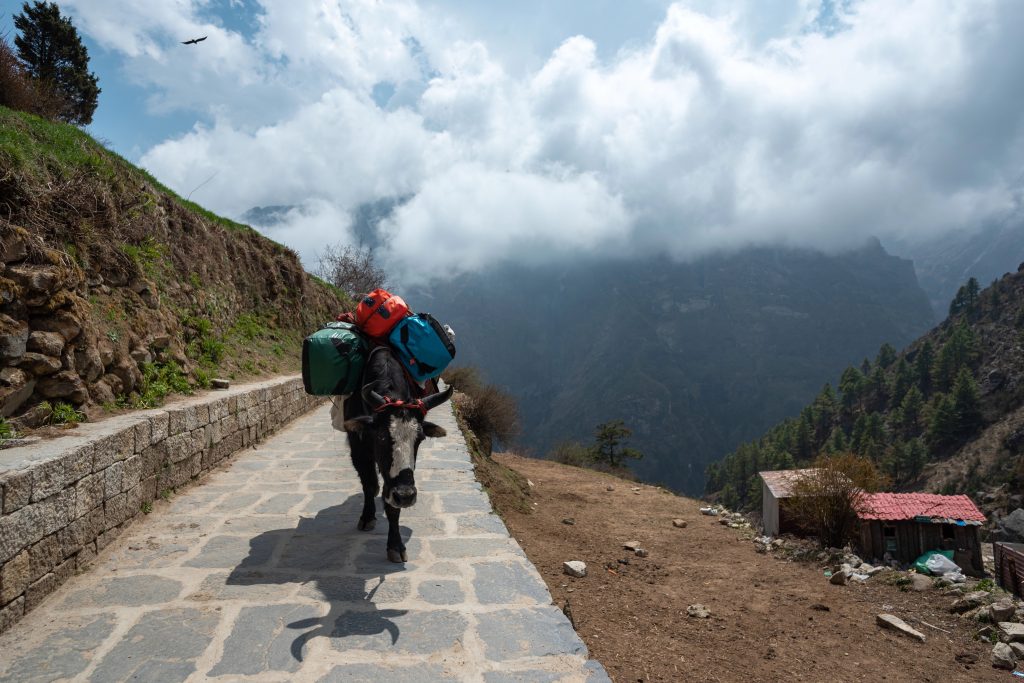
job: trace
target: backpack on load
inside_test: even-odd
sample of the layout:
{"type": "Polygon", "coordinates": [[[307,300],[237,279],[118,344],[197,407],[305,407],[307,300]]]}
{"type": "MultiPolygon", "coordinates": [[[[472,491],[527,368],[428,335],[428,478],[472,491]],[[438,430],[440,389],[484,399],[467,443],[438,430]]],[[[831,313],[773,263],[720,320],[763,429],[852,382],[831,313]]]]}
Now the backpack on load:
{"type": "Polygon", "coordinates": [[[334,396],[351,394],[357,390],[367,358],[367,345],[365,339],[354,325],[343,322],[331,322],[321,329],[305,338],[302,347],[302,376],[305,390],[308,394],[322,396],[334,396]]]}
{"type": "Polygon", "coordinates": [[[403,299],[383,289],[375,289],[364,297],[357,307],[355,313],[355,323],[368,336],[374,338],[385,338],[394,328],[397,324],[411,313],[410,309],[403,299]]]}
{"type": "Polygon", "coordinates": [[[414,380],[421,383],[429,379],[439,376],[455,356],[455,345],[441,324],[428,313],[409,315],[400,321],[390,334],[389,341],[396,354],[414,380]]]}

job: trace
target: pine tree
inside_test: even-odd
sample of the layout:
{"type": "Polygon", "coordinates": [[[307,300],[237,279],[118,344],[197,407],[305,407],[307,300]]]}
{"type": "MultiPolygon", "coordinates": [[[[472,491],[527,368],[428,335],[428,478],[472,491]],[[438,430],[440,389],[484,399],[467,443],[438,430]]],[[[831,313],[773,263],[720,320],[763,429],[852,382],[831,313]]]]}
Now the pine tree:
{"type": "Polygon", "coordinates": [[[854,408],[860,401],[865,381],[864,375],[857,368],[850,366],[843,373],[840,379],[839,387],[842,397],[842,406],[848,412],[852,412],[854,408]]]}
{"type": "Polygon", "coordinates": [[[61,96],[65,101],[65,106],[58,118],[66,122],[84,125],[91,123],[100,92],[97,77],[88,70],[89,58],[87,51],[70,19],[63,17],[56,3],[42,2],[37,0],[31,4],[23,2],[22,13],[13,17],[14,25],[20,33],[15,39],[19,58],[28,76],[61,96]]]}
{"type": "Polygon", "coordinates": [[[952,401],[957,420],[958,436],[963,437],[970,435],[981,422],[980,398],[976,381],[968,368],[964,367],[960,370],[952,391],[952,401]]]}
{"type": "Polygon", "coordinates": [[[930,341],[925,341],[918,350],[914,360],[913,374],[919,387],[926,397],[930,394],[932,385],[931,378],[931,372],[934,361],[934,348],[930,341]]]}
{"type": "Polygon", "coordinates": [[[952,398],[945,394],[938,394],[934,402],[929,423],[928,438],[930,443],[935,446],[940,447],[950,443],[955,440],[958,432],[958,416],[952,398]]]}
{"type": "Polygon", "coordinates": [[[605,464],[613,468],[621,467],[625,459],[641,459],[643,454],[634,449],[625,447],[621,444],[632,435],[632,431],[626,427],[623,420],[617,419],[597,425],[595,443],[591,450],[591,456],[594,461],[605,464]]]}
{"type": "Polygon", "coordinates": [[[916,386],[912,386],[907,392],[895,414],[894,419],[898,426],[906,432],[915,432],[919,426],[919,422],[924,405],[924,398],[922,393],[916,386]]]}
{"type": "Polygon", "coordinates": [[[890,343],[884,343],[880,348],[875,362],[877,366],[886,369],[892,365],[896,361],[897,355],[896,349],[890,343]]]}
{"type": "Polygon", "coordinates": [[[905,358],[900,358],[893,373],[890,391],[892,403],[898,405],[906,395],[911,386],[915,386],[915,382],[911,367],[907,362],[905,358]]]}

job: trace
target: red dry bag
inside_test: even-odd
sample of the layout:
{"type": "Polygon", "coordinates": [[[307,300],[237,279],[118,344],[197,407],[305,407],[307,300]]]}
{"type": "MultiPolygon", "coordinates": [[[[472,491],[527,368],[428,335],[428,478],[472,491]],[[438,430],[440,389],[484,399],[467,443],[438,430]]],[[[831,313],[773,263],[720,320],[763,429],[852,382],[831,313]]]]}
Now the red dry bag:
{"type": "Polygon", "coordinates": [[[403,299],[383,289],[376,289],[365,296],[356,308],[355,315],[356,324],[366,335],[376,338],[386,337],[397,324],[411,313],[407,305],[403,299]]]}

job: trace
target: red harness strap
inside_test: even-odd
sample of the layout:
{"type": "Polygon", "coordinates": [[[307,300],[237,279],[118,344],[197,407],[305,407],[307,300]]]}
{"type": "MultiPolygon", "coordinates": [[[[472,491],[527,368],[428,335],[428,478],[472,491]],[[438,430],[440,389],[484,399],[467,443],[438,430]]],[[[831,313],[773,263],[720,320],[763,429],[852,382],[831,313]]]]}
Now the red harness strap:
{"type": "Polygon", "coordinates": [[[419,410],[425,417],[427,413],[427,409],[422,400],[417,399],[408,401],[400,400],[394,400],[389,397],[384,397],[384,403],[374,409],[374,412],[382,412],[389,408],[394,408],[410,410],[419,410]]]}

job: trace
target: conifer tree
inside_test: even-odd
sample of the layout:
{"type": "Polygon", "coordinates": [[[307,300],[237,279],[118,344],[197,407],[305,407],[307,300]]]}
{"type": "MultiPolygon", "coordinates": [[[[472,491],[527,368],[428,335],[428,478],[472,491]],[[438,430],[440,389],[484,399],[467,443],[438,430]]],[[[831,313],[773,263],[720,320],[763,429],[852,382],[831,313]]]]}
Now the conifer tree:
{"type": "Polygon", "coordinates": [[[881,367],[883,369],[887,369],[896,361],[897,355],[896,349],[890,343],[884,343],[880,348],[875,362],[877,366],[881,367]]]}
{"type": "Polygon", "coordinates": [[[916,431],[919,425],[919,422],[924,404],[924,398],[922,393],[916,386],[912,386],[907,392],[896,412],[895,420],[899,427],[908,432],[916,431]]]}
{"type": "Polygon", "coordinates": [[[930,341],[925,341],[918,350],[914,360],[913,374],[919,387],[926,397],[930,394],[932,385],[931,378],[932,366],[934,362],[934,348],[930,341]]]}
{"type": "Polygon", "coordinates": [[[960,369],[952,391],[952,401],[957,420],[958,436],[965,437],[972,433],[981,421],[980,400],[977,384],[968,368],[964,367],[960,369]]]}
{"type": "Polygon", "coordinates": [[[932,445],[940,447],[952,442],[958,433],[958,416],[952,398],[945,394],[938,394],[934,402],[929,423],[928,438],[932,445]]]}
{"type": "Polygon", "coordinates": [[[623,420],[618,419],[603,423],[597,426],[595,443],[591,450],[591,457],[596,462],[606,464],[612,468],[621,467],[625,459],[640,459],[644,456],[637,450],[622,446],[623,442],[632,435],[632,431],[626,427],[623,420]]]}
{"type": "Polygon", "coordinates": [[[20,33],[14,40],[18,55],[27,75],[64,99],[65,105],[58,118],[66,122],[84,125],[91,123],[100,92],[97,77],[88,70],[89,59],[88,52],[71,20],[61,15],[58,4],[38,1],[23,3],[22,12],[13,17],[14,26],[20,33]]]}

